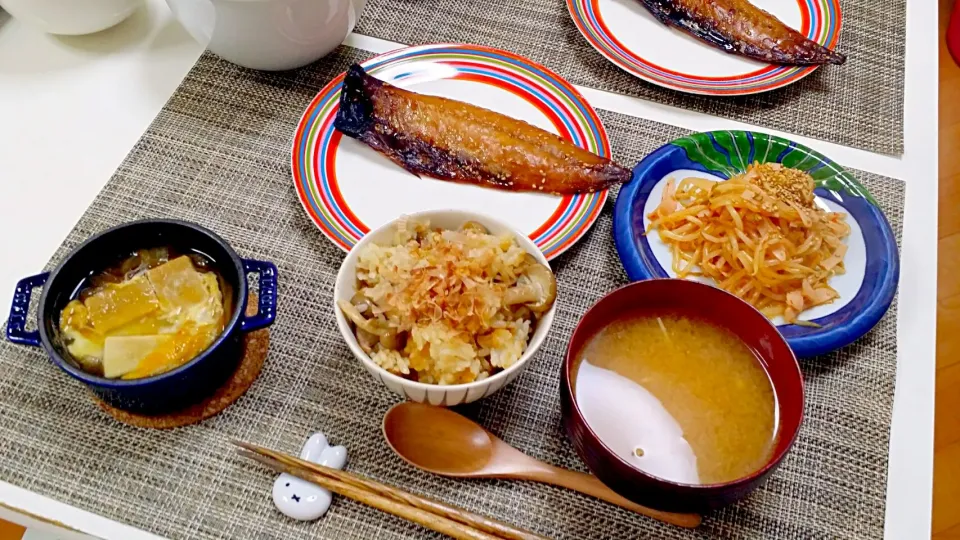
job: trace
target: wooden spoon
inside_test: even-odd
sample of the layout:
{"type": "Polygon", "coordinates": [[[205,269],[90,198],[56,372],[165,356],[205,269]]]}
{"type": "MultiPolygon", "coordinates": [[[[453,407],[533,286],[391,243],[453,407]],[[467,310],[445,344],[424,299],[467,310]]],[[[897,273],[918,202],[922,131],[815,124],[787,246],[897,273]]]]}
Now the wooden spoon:
{"type": "Polygon", "coordinates": [[[449,409],[405,401],[394,406],[386,413],[383,423],[384,436],[392,449],[403,459],[414,466],[439,475],[463,478],[500,478],[536,481],[574,490],[617,505],[640,514],[682,527],[697,527],[701,521],[700,515],[661,511],[645,507],[628,500],[613,491],[594,476],[556,467],[529,457],[506,443],[471,420],[449,409]]]}

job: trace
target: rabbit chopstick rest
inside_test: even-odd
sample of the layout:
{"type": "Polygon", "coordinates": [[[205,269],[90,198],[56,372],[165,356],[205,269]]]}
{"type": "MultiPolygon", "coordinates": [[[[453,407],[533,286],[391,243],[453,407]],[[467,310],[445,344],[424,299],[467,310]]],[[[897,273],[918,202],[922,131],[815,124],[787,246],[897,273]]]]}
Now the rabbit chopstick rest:
{"type": "MultiPolygon", "coordinates": [[[[273,500],[280,512],[294,519],[305,521],[312,521],[322,516],[330,506],[333,497],[329,491],[314,484],[285,473],[276,478],[273,489],[273,500]]],[[[335,469],[343,469],[347,459],[347,449],[342,446],[330,447],[324,434],[319,432],[312,435],[303,446],[299,457],[304,460],[335,469]]]]}

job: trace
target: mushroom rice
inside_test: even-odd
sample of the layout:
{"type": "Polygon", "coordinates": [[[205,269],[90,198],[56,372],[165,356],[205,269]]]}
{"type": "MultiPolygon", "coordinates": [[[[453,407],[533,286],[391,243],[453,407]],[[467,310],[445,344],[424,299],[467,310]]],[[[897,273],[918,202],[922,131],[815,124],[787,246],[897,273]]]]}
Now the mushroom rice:
{"type": "Polygon", "coordinates": [[[339,306],[354,328],[359,345],[378,365],[392,373],[424,383],[445,385],[467,383],[483,379],[516,363],[522,355],[541,316],[549,310],[556,298],[556,281],[550,269],[520,247],[512,234],[494,236],[477,222],[467,222],[458,230],[431,229],[428,222],[400,219],[391,245],[368,244],[359,254],[356,270],[357,292],[350,301],[340,300],[339,306]]]}

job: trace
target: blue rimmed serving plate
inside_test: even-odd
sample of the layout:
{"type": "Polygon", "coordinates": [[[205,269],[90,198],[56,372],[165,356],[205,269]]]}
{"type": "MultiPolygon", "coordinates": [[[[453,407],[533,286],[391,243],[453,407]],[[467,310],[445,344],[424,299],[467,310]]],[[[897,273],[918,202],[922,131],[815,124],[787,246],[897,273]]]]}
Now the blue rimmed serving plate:
{"type": "Polygon", "coordinates": [[[847,171],[830,159],[800,144],[773,135],[742,131],[718,131],[693,134],[670,142],[644,158],[634,170],[632,180],[619,191],[614,214],[614,237],[619,256],[630,280],[676,277],[671,268],[671,254],[656,234],[644,235],[650,220],[646,216],[659,204],[663,187],[670,177],[678,182],[689,176],[722,181],[742,172],[753,162],[774,162],[809,172],[816,182],[817,203],[846,214],[852,232],[846,240],[849,249],[844,260],[847,273],[831,278],[830,285],[840,293],[840,298],[829,304],[815,307],[802,313],[800,319],[816,323],[819,327],[786,324],[781,320],[774,320],[798,357],[811,357],[848,345],[872,329],[888,309],[894,297],[899,277],[899,256],[893,231],[871,194],[847,171]]]}

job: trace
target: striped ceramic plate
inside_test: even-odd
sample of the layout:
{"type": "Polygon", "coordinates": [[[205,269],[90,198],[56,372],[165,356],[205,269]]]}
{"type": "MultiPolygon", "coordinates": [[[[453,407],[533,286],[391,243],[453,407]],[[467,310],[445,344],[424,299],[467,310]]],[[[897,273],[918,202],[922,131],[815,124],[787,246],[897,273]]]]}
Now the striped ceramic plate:
{"type": "MultiPolygon", "coordinates": [[[[631,74],[658,85],[689,93],[711,95],[744,95],[769,91],[786,86],[812,73],[818,66],[803,67],[772,65],[726,53],[680,31],[666,26],[655,19],[638,0],[567,0],[568,8],[576,26],[590,44],[609,60],[631,74]]],[[[838,0],[750,0],[753,4],[771,13],[812,40],[832,49],[836,46],[841,28],[842,16],[838,0]]]]}
{"type": "MultiPolygon", "coordinates": [[[[344,137],[333,128],[342,79],[342,75],[323,88],[308,107],[296,130],[292,152],[293,178],[299,198],[312,221],[337,245],[348,251],[365,233],[405,213],[439,209],[465,210],[489,215],[527,233],[549,259],[558,256],[583,236],[598,216],[607,197],[607,191],[563,197],[543,194],[516,193],[416,177],[358,141],[344,137]]],[[[516,118],[557,134],[598,155],[610,156],[608,137],[596,113],[571,85],[547,69],[508,52],[474,45],[438,44],[399,49],[370,59],[362,64],[371,75],[403,88],[464,101],[516,118]]]]}

